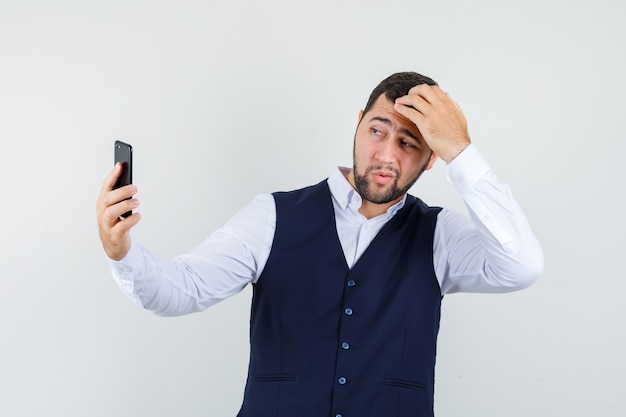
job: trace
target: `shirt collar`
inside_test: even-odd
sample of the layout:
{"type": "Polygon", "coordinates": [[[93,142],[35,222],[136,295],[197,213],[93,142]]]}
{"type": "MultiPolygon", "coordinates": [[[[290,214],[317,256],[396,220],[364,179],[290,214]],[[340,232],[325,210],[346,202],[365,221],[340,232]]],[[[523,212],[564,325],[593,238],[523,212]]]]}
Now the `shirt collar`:
{"type": "MultiPolygon", "coordinates": [[[[347,179],[347,176],[352,169],[344,167],[339,167],[333,170],[332,174],[328,177],[328,183],[332,197],[341,209],[346,210],[352,205],[356,212],[361,205],[361,197],[355,189],[352,186],[347,179]]],[[[406,193],[401,200],[388,209],[385,215],[392,217],[394,215],[404,206],[406,198],[406,193]]]]}

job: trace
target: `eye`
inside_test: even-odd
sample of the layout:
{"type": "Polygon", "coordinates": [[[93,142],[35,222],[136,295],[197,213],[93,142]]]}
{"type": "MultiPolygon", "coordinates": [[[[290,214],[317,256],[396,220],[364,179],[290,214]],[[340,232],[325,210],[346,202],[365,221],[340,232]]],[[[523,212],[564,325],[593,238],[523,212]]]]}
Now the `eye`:
{"type": "Polygon", "coordinates": [[[412,148],[416,148],[416,146],[412,143],[404,139],[400,141],[400,143],[403,147],[412,148]]]}
{"type": "Polygon", "coordinates": [[[376,128],[372,127],[371,130],[371,132],[375,135],[380,136],[384,133],[376,128]]]}

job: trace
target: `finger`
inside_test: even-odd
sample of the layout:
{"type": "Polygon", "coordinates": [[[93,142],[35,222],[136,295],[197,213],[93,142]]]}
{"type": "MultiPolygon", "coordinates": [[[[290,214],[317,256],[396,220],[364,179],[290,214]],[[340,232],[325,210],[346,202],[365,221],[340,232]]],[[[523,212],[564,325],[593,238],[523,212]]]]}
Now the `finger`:
{"type": "Polygon", "coordinates": [[[432,103],[437,97],[436,91],[439,89],[438,86],[433,86],[426,84],[421,84],[416,86],[415,86],[409,90],[408,95],[410,96],[412,95],[420,97],[427,102],[432,103]]]}
{"type": "Polygon", "coordinates": [[[409,90],[408,95],[423,95],[427,94],[427,93],[430,88],[431,87],[427,84],[420,84],[413,87],[409,90]]]}
{"type": "Polygon", "coordinates": [[[397,109],[399,105],[403,107],[407,107],[412,108],[416,111],[422,114],[426,114],[431,106],[431,104],[421,96],[415,94],[411,94],[399,98],[395,101],[394,105],[397,109]]]}
{"type": "Polygon", "coordinates": [[[107,206],[115,204],[123,200],[129,199],[137,193],[137,188],[134,184],[130,184],[108,192],[104,193],[104,201],[107,206]]]}
{"type": "Polygon", "coordinates": [[[98,216],[103,215],[105,211],[109,209],[109,207],[113,206],[123,201],[130,201],[129,199],[137,193],[137,187],[131,184],[132,185],[125,186],[115,190],[109,191],[103,190],[96,202],[96,208],[98,216]]]}
{"type": "Polygon", "coordinates": [[[141,220],[141,214],[138,212],[136,212],[125,218],[121,219],[113,226],[112,231],[119,234],[120,236],[125,234],[141,220]]]}
{"type": "Polygon", "coordinates": [[[121,217],[124,213],[130,212],[138,208],[140,204],[138,199],[134,198],[118,201],[117,203],[110,206],[107,210],[107,219],[110,225],[116,224],[121,217]]]}
{"type": "Polygon", "coordinates": [[[437,90],[434,90],[440,101],[447,103],[452,103],[455,107],[460,109],[460,107],[447,91],[445,91],[439,88],[435,89],[437,90]]]}
{"type": "Polygon", "coordinates": [[[420,84],[414,87],[409,90],[409,95],[416,95],[422,97],[425,101],[434,105],[436,102],[447,99],[447,93],[445,92],[437,85],[420,84]]]}
{"type": "Polygon", "coordinates": [[[120,216],[123,214],[136,209],[139,205],[139,200],[133,198],[120,201],[110,205],[102,204],[98,206],[98,221],[101,227],[107,228],[111,228],[120,221],[120,216]]]}
{"type": "Polygon", "coordinates": [[[109,191],[113,189],[113,187],[120,176],[122,172],[122,166],[121,162],[117,162],[114,167],[109,174],[105,179],[102,185],[102,192],[109,191]]]}
{"type": "Polygon", "coordinates": [[[410,120],[417,126],[423,121],[424,114],[417,109],[411,102],[405,103],[399,100],[394,103],[394,107],[395,111],[406,118],[410,120]]]}

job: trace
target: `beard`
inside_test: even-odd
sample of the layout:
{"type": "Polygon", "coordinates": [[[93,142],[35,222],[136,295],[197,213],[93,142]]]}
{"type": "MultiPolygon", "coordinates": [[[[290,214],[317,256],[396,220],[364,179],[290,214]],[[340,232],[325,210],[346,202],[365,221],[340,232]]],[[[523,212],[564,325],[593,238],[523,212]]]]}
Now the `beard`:
{"type": "Polygon", "coordinates": [[[404,184],[399,184],[399,173],[397,169],[388,166],[380,165],[370,166],[366,168],[365,172],[361,174],[355,161],[353,166],[353,170],[356,189],[362,198],[370,202],[377,204],[385,204],[398,199],[406,194],[425,170],[428,164],[428,161],[418,172],[413,178],[409,178],[404,184]],[[378,170],[386,170],[394,173],[394,180],[384,188],[380,189],[369,181],[369,176],[372,172],[378,170]]]}

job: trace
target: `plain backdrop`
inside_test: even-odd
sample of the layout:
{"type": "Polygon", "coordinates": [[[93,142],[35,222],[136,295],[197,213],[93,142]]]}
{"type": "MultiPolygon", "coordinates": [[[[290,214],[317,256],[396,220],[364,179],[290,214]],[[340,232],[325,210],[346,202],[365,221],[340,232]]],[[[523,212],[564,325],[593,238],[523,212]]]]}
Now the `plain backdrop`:
{"type": "MultiPolygon", "coordinates": [[[[546,269],[539,282],[528,290],[506,295],[450,295],[444,299],[437,368],[436,411],[439,416],[489,417],[570,416],[626,416],[623,392],[626,311],[624,262],[625,236],[623,185],[625,62],[625,6],[616,0],[440,1],[395,0],[239,1],[58,1],[0,0],[0,121],[2,197],[0,208],[0,415],[10,417],[235,416],[240,405],[247,367],[250,288],[205,312],[178,318],[159,318],[139,309],[121,294],[112,280],[96,231],[95,202],[103,180],[112,168],[114,139],[132,142],[135,150],[135,177],[143,218],[133,236],[162,255],[174,256],[193,248],[258,193],[297,188],[325,179],[337,165],[351,165],[352,140],[358,114],[375,84],[395,71],[413,70],[431,76],[460,104],[469,122],[470,137],[499,176],[509,183],[531,222],[545,252],[546,269]]],[[[466,208],[444,177],[444,163],[439,161],[410,191],[431,204],[466,208]]]]}

